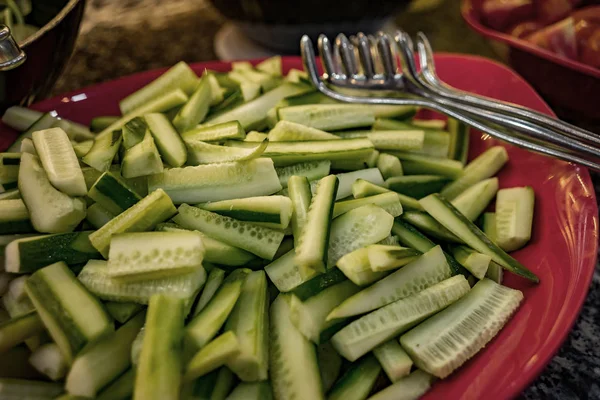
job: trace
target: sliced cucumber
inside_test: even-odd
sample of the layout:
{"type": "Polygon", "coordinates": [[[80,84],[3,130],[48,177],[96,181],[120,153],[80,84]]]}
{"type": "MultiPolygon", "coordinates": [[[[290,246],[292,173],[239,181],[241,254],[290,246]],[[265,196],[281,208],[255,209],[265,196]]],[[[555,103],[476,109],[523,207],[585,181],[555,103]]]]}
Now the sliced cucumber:
{"type": "Polygon", "coordinates": [[[130,399],[133,394],[135,378],[135,368],[130,368],[124,373],[107,386],[100,392],[96,398],[96,400],[123,400],[130,399]]]}
{"type": "Polygon", "coordinates": [[[63,378],[66,374],[68,369],[68,365],[57,345],[53,343],[47,343],[39,347],[33,352],[29,358],[29,363],[38,371],[49,378],[53,381],[56,381],[63,378]]]}
{"type": "Polygon", "coordinates": [[[194,165],[231,162],[236,161],[245,161],[255,159],[261,156],[267,148],[269,141],[266,139],[259,143],[252,143],[255,145],[251,148],[240,148],[224,146],[197,141],[192,142],[190,141],[187,142],[188,156],[188,165],[194,165]]]}
{"type": "Polygon", "coordinates": [[[86,155],[91,149],[93,147],[94,141],[95,140],[88,140],[79,143],[75,142],[71,142],[74,151],[77,158],[80,159],[86,155]]]}
{"type": "Polygon", "coordinates": [[[338,187],[338,179],[334,174],[319,180],[315,194],[312,198],[302,229],[299,239],[297,240],[296,255],[295,261],[299,268],[301,276],[308,276],[311,270],[324,272],[327,264],[327,250],[329,245],[330,233],[330,227],[334,203],[338,187]]]}
{"type": "MultiPolygon", "coordinates": [[[[233,266],[233,267],[245,265],[256,258],[253,254],[239,248],[227,244],[209,237],[203,233],[195,231],[202,239],[203,245],[205,249],[205,254],[204,258],[206,262],[214,263],[225,266],[233,266]]],[[[168,232],[178,232],[185,229],[179,225],[173,224],[158,224],[156,230],[168,232]],[[167,225],[175,225],[174,227],[167,225]]],[[[190,222],[183,221],[183,224],[190,229],[195,229],[190,222]]]]}
{"type": "Polygon", "coordinates": [[[224,216],[184,204],[179,207],[179,214],[174,217],[174,221],[182,226],[198,230],[216,239],[224,242],[232,246],[238,247],[257,255],[265,259],[272,260],[284,236],[281,232],[268,228],[256,225],[224,216]]]}
{"type": "Polygon", "coordinates": [[[217,79],[214,74],[206,70],[203,75],[208,81],[210,88],[211,95],[210,106],[214,106],[221,103],[224,99],[224,94],[226,90],[221,87],[217,79]]]}
{"type": "Polygon", "coordinates": [[[42,112],[19,106],[14,106],[7,108],[2,117],[2,122],[12,128],[18,131],[25,131],[43,115],[42,112]]]}
{"type": "Polygon", "coordinates": [[[490,148],[466,165],[461,176],[443,188],[440,193],[445,198],[451,201],[461,193],[471,186],[483,180],[494,176],[504,165],[508,160],[508,155],[506,149],[500,146],[495,146],[490,148]]]}
{"type": "Polygon", "coordinates": [[[430,236],[443,241],[457,243],[463,242],[459,238],[424,211],[408,211],[403,214],[401,218],[425,233],[430,236]]]}
{"type": "Polygon", "coordinates": [[[518,307],[523,297],[522,292],[499,285],[488,279],[483,279],[475,285],[471,291],[459,301],[402,336],[400,340],[403,347],[409,354],[417,366],[437,377],[444,378],[449,375],[486,345],[503,327],[518,307]]]}
{"type": "Polygon", "coordinates": [[[36,156],[26,153],[22,153],[21,162],[19,173],[19,190],[29,211],[33,227],[39,232],[58,233],[72,231],[85,217],[86,204],[84,200],[79,198],[72,198],[54,188],[48,178],[39,160],[36,156]]]}
{"type": "Polygon", "coordinates": [[[299,400],[318,400],[324,398],[316,354],[315,346],[299,332],[290,319],[291,313],[289,303],[290,299],[284,295],[279,295],[271,305],[270,316],[270,334],[271,350],[269,355],[270,359],[269,365],[274,396],[276,400],[283,400],[293,398],[299,400]]]}
{"type": "Polygon", "coordinates": [[[478,279],[484,279],[491,261],[491,256],[479,253],[465,246],[456,246],[452,248],[452,254],[454,258],[478,279]]]}
{"type": "Polygon", "coordinates": [[[384,179],[387,179],[392,177],[404,175],[403,169],[400,160],[396,157],[390,154],[385,153],[381,153],[378,158],[377,163],[377,167],[380,171],[384,179]]]}
{"type": "Polygon", "coordinates": [[[421,370],[415,370],[415,371],[391,385],[370,397],[369,400],[415,400],[420,398],[428,391],[435,379],[435,377],[421,370]]]}
{"type": "Polygon", "coordinates": [[[329,341],[322,344],[317,347],[317,355],[321,379],[323,386],[323,391],[328,392],[339,376],[342,365],[342,359],[333,347],[329,341]]]}
{"type": "Polygon", "coordinates": [[[433,119],[430,120],[426,119],[419,119],[413,118],[411,122],[412,125],[431,129],[444,129],[446,126],[446,121],[433,119]]]}
{"type": "Polygon", "coordinates": [[[193,232],[180,231],[182,232],[145,232],[117,234],[112,237],[108,260],[108,273],[111,278],[117,278],[125,282],[166,278],[174,275],[192,272],[201,267],[204,253],[201,237],[193,232]]]}
{"type": "Polygon", "coordinates": [[[258,70],[269,74],[275,76],[282,76],[282,60],[281,56],[274,56],[269,58],[268,58],[259,63],[255,66],[258,70]]]}
{"type": "MultiPolygon", "coordinates": [[[[363,179],[357,179],[352,185],[352,195],[356,198],[361,198],[371,196],[388,192],[391,192],[391,190],[370,182],[363,179]]],[[[397,193],[399,200],[403,207],[403,209],[420,211],[423,210],[417,199],[407,196],[403,194],[397,193]]]]}
{"type": "Polygon", "coordinates": [[[396,339],[393,339],[373,349],[373,353],[383,368],[387,376],[393,383],[410,374],[413,363],[409,356],[402,348],[396,339]]]}
{"type": "Polygon", "coordinates": [[[376,358],[371,355],[368,355],[350,367],[341,378],[337,381],[328,394],[327,400],[365,400],[371,391],[380,373],[382,368],[376,358]]]}
{"type": "Polygon", "coordinates": [[[377,281],[384,277],[386,273],[382,271],[372,271],[369,261],[367,248],[359,248],[345,255],[339,259],[336,265],[344,274],[349,279],[355,284],[359,286],[365,286],[377,281]]]}
{"type": "Polygon", "coordinates": [[[144,138],[146,134],[148,127],[145,118],[141,117],[135,117],[125,124],[122,130],[123,140],[122,144],[126,150],[140,143],[144,138]]]}
{"type": "Polygon", "coordinates": [[[227,331],[209,342],[198,351],[190,361],[186,367],[183,379],[189,381],[206,374],[224,365],[229,361],[233,359],[240,354],[240,344],[235,333],[231,331],[227,331]]]}
{"type": "Polygon", "coordinates": [[[398,239],[398,237],[394,235],[394,236],[391,235],[380,241],[376,243],[380,245],[393,246],[400,246],[398,239]]]}
{"type": "Polygon", "coordinates": [[[393,222],[393,217],[380,207],[373,205],[366,205],[349,211],[337,218],[331,223],[329,243],[329,247],[327,255],[328,259],[327,263],[328,267],[334,266],[341,257],[357,249],[367,245],[376,243],[389,236],[393,222]]]}
{"type": "Polygon", "coordinates": [[[115,130],[110,133],[102,136],[98,135],[95,139],[94,144],[90,150],[82,159],[84,163],[100,171],[104,171],[108,170],[115,157],[116,156],[122,141],[122,130],[115,130]]]}
{"type": "Polygon", "coordinates": [[[84,263],[91,259],[101,258],[101,256],[91,244],[89,238],[91,232],[75,232],[71,233],[36,236],[17,239],[9,243],[5,250],[5,268],[7,272],[16,273],[31,273],[51,263],[62,261],[71,266],[73,266],[84,263]]]}
{"type": "Polygon", "coordinates": [[[89,238],[92,244],[102,255],[107,258],[111,239],[114,234],[129,232],[139,232],[153,229],[159,223],[173,216],[177,211],[167,194],[162,189],[157,189],[134,205],[113,219],[101,228],[91,234],[89,238]]]}
{"type": "Polygon", "coordinates": [[[25,284],[29,276],[25,275],[14,279],[9,283],[7,293],[2,298],[2,305],[12,319],[26,314],[34,310],[34,306],[29,299],[25,291],[25,284]]]}
{"type": "Polygon", "coordinates": [[[268,275],[270,279],[280,292],[288,292],[293,290],[317,275],[317,272],[313,270],[310,275],[303,278],[300,274],[299,269],[295,262],[295,250],[293,249],[266,266],[265,267],[265,271],[268,275]]]}
{"type": "Polygon", "coordinates": [[[46,129],[52,128],[57,121],[56,114],[52,115],[52,113],[43,113],[33,124],[29,126],[25,132],[24,132],[8,147],[7,152],[18,152],[21,147],[21,143],[26,139],[31,139],[33,132],[46,129]]]}
{"type": "Polygon", "coordinates": [[[363,106],[343,104],[321,104],[317,105],[303,105],[287,107],[278,109],[278,116],[280,120],[286,120],[326,131],[356,128],[370,126],[374,123],[375,119],[373,111],[368,108],[363,106]]]}
{"type": "Polygon", "coordinates": [[[11,400],[50,400],[60,395],[63,391],[62,385],[58,383],[20,379],[4,378],[0,378],[0,398],[11,400]]]}
{"type": "Polygon", "coordinates": [[[339,139],[339,137],[321,130],[297,123],[289,121],[279,121],[269,132],[268,136],[270,141],[276,142],[279,141],[297,141],[334,140],[339,139]]]}
{"type": "Polygon", "coordinates": [[[211,85],[208,77],[204,76],[200,80],[194,92],[179,111],[173,120],[173,124],[177,131],[181,133],[188,131],[204,120],[208,112],[210,104],[213,101],[211,85]]]}
{"type": "Polygon", "coordinates": [[[273,396],[271,387],[268,381],[262,381],[264,382],[248,383],[241,383],[235,387],[231,394],[227,398],[227,400],[272,400],[273,396]]]}
{"type": "MultiPolygon", "coordinates": [[[[310,185],[307,177],[301,176],[290,176],[287,186],[289,191],[289,197],[291,200],[293,207],[293,211],[291,220],[294,242],[295,247],[299,247],[303,230],[307,220],[308,211],[312,200],[312,195],[310,185]]],[[[306,276],[307,271],[305,268],[303,272],[306,276]]]]}
{"type": "Polygon", "coordinates": [[[486,272],[486,277],[499,284],[501,284],[503,280],[503,267],[498,264],[492,261],[493,262],[490,262],[489,266],[486,272]]]}
{"type": "Polygon", "coordinates": [[[301,333],[308,339],[317,344],[320,344],[320,336],[322,332],[339,322],[340,321],[327,321],[326,318],[330,311],[338,305],[346,298],[354,294],[359,291],[358,287],[350,281],[346,281],[329,287],[317,294],[303,301],[292,295],[289,306],[290,308],[290,318],[292,322],[301,333]]]}
{"type": "Polygon", "coordinates": [[[277,104],[278,102],[286,97],[303,93],[310,91],[309,87],[303,84],[289,83],[285,83],[280,86],[264,94],[253,100],[232,109],[226,112],[207,118],[206,123],[215,124],[232,121],[239,121],[242,126],[247,130],[254,129],[259,129],[265,125],[267,112],[277,104]]]}
{"type": "Polygon", "coordinates": [[[465,217],[445,199],[438,194],[433,194],[419,201],[430,215],[452,232],[469,246],[482,253],[491,256],[494,261],[501,265],[506,269],[514,273],[534,282],[539,282],[539,278],[533,273],[505,252],[490,240],[484,233],[465,217]]]}
{"type": "Polygon", "coordinates": [[[410,175],[408,176],[399,176],[390,178],[385,181],[385,186],[394,191],[414,198],[419,199],[433,193],[439,192],[441,188],[449,182],[449,178],[437,175],[410,175]]]}
{"type": "Polygon", "coordinates": [[[247,133],[245,139],[244,137],[244,141],[251,142],[262,142],[266,139],[268,139],[268,134],[260,132],[255,131],[251,131],[247,133]]]}
{"type": "Polygon", "coordinates": [[[413,261],[422,254],[420,251],[413,249],[392,245],[373,244],[367,247],[369,264],[372,271],[377,272],[383,272],[393,270],[403,266],[413,261]]]}
{"type": "Polygon", "coordinates": [[[257,159],[247,161],[205,165],[191,167],[170,169],[160,174],[150,176],[148,180],[149,192],[161,188],[172,198],[175,203],[195,203],[268,195],[272,194],[282,189],[272,161],[268,159],[257,159]]]}
{"type": "Polygon", "coordinates": [[[466,217],[471,221],[476,220],[489,204],[498,191],[499,182],[497,178],[492,178],[481,181],[467,189],[450,202],[466,217]]]}
{"type": "Polygon", "coordinates": [[[119,323],[124,324],[137,314],[143,309],[142,305],[132,302],[106,302],[105,305],[108,313],[119,323]]]}
{"type": "Polygon", "coordinates": [[[354,321],[335,334],[331,339],[334,346],[339,353],[348,360],[353,361],[382,344],[413,327],[425,319],[445,308],[465,295],[471,289],[464,276],[458,275],[434,285],[422,291],[400,300],[393,302],[354,321]]]}
{"type": "Polygon", "coordinates": [[[381,131],[367,130],[365,131],[357,131],[339,132],[338,135],[344,139],[349,139],[354,138],[365,137],[369,139],[377,150],[410,151],[420,150],[423,146],[425,134],[423,130],[403,130],[397,131],[387,130],[381,131]]]}
{"type": "Polygon", "coordinates": [[[186,327],[184,339],[185,341],[185,349],[193,354],[212,340],[223,325],[232,311],[241,293],[243,284],[247,276],[250,271],[246,269],[238,269],[228,276],[215,295],[201,312],[192,319],[186,327]]]}
{"type": "Polygon", "coordinates": [[[137,315],[118,329],[112,334],[104,337],[92,344],[78,355],[73,363],[66,380],[65,388],[71,395],[94,398],[99,391],[116,378],[127,371],[131,364],[129,354],[133,342],[143,325],[146,317],[144,312],[137,315]]]}
{"type": "Polygon", "coordinates": [[[147,175],[158,174],[162,172],[164,168],[161,158],[152,135],[149,131],[146,131],[144,138],[140,143],[126,150],[121,163],[121,174],[126,178],[133,178],[147,175]]]}
{"type": "Polygon", "coordinates": [[[208,142],[228,140],[244,140],[246,135],[244,129],[238,121],[232,121],[206,126],[199,126],[182,134],[182,138],[187,142],[192,142],[197,141],[208,142]]]}
{"type": "Polygon", "coordinates": [[[97,133],[103,130],[119,119],[119,117],[115,116],[99,116],[101,117],[96,117],[91,120],[90,123],[90,128],[91,132],[97,133]]]}
{"type": "Polygon", "coordinates": [[[141,200],[140,196],[120,178],[108,171],[103,173],[89,190],[88,196],[105,209],[112,214],[117,215],[134,205],[141,200]]]}
{"type": "Polygon", "coordinates": [[[55,343],[59,346],[66,360],[70,363],[77,354],[85,345],[114,330],[112,321],[99,301],[85,289],[68,268],[64,262],[58,262],[37,271],[27,280],[26,287],[27,293],[55,343]]]}
{"type": "Polygon", "coordinates": [[[87,190],[81,169],[75,153],[67,135],[61,128],[53,128],[34,132],[32,136],[37,153],[52,185],[64,193],[73,196],[83,196],[87,194],[87,190]]]}
{"type": "Polygon", "coordinates": [[[497,243],[496,216],[496,212],[487,212],[483,214],[483,224],[482,229],[485,234],[492,242],[497,243]]]}
{"type": "Polygon", "coordinates": [[[159,294],[151,297],[149,305],[144,330],[144,337],[139,362],[137,366],[134,390],[134,400],[169,399],[179,399],[182,363],[181,343],[184,321],[184,303],[182,299],[159,294]]]}
{"type": "Polygon", "coordinates": [[[151,113],[144,116],[149,129],[153,137],[161,157],[172,167],[180,167],[187,161],[187,149],[182,139],[171,123],[164,114],[158,113],[151,113]]]}
{"type": "Polygon", "coordinates": [[[422,155],[417,155],[406,152],[392,152],[391,154],[399,158],[402,162],[404,173],[408,175],[428,175],[426,174],[445,176],[451,179],[457,179],[463,172],[463,164],[458,161],[445,158],[441,158],[422,155]]]}
{"type": "Polygon", "coordinates": [[[228,395],[232,390],[237,381],[235,375],[226,367],[222,367],[199,378],[192,382],[184,382],[181,395],[181,399],[186,400],[225,400],[228,395]]]}
{"type": "Polygon", "coordinates": [[[8,234],[31,233],[35,231],[31,223],[28,209],[21,198],[16,199],[0,200],[0,234],[8,234]]]}
{"type": "Polygon", "coordinates": [[[524,246],[531,238],[533,220],[535,197],[532,187],[515,187],[502,189],[498,191],[496,205],[496,236],[495,240],[499,247],[506,251],[514,251],[524,246]]]}
{"type": "Polygon", "coordinates": [[[111,278],[108,273],[107,261],[93,260],[87,263],[78,276],[79,281],[92,293],[104,300],[124,302],[132,302],[147,305],[152,295],[162,293],[172,297],[176,296],[184,299],[186,308],[190,306],[198,292],[206,280],[206,273],[203,268],[199,268],[187,274],[178,275],[160,279],[149,280],[138,282],[123,282],[117,279],[111,278]]]}
{"type": "Polygon", "coordinates": [[[394,217],[397,217],[401,215],[403,211],[402,204],[401,204],[397,193],[390,192],[362,198],[336,202],[333,211],[333,218],[334,218],[356,208],[369,204],[377,205],[394,217]]]}
{"type": "Polygon", "coordinates": [[[239,353],[227,360],[227,366],[244,382],[262,381],[268,379],[268,351],[269,345],[268,336],[269,328],[267,280],[264,271],[255,271],[249,273],[243,285],[241,295],[225,325],[225,330],[235,333],[240,345],[239,353]]]}
{"type": "Polygon", "coordinates": [[[101,227],[105,225],[112,219],[117,215],[110,212],[103,207],[98,204],[99,203],[95,203],[88,207],[87,211],[86,220],[90,225],[96,229],[100,229],[101,227]]]}
{"type": "Polygon", "coordinates": [[[448,153],[448,157],[460,161],[461,163],[466,164],[468,156],[470,135],[469,134],[469,126],[453,118],[448,118],[447,124],[447,128],[450,134],[450,144],[448,153]]]}
{"type": "Polygon", "coordinates": [[[352,195],[352,187],[357,180],[363,180],[376,185],[383,185],[384,181],[380,171],[376,168],[369,168],[369,169],[337,174],[339,184],[338,193],[335,201],[343,199],[352,195]]]}
{"type": "Polygon", "coordinates": [[[37,335],[44,331],[44,325],[39,315],[35,312],[31,312],[11,319],[0,324],[0,352],[3,353],[24,342],[24,341],[37,335]]]}
{"type": "Polygon", "coordinates": [[[217,268],[213,268],[210,272],[206,281],[206,283],[202,291],[194,310],[193,315],[194,316],[198,315],[206,306],[210,301],[216,293],[220,287],[225,277],[225,272],[221,269],[217,268]]]}
{"type": "MultiPolygon", "coordinates": [[[[373,149],[373,145],[368,139],[360,138],[355,139],[341,140],[322,140],[283,142],[270,142],[263,154],[264,157],[271,158],[276,166],[284,166],[303,162],[328,160],[332,161],[341,160],[349,160],[368,157],[373,149]]],[[[229,141],[225,144],[236,147],[254,147],[253,143],[232,141],[229,141]]]]}
{"type": "Polygon", "coordinates": [[[452,276],[452,271],[449,267],[443,252],[440,246],[436,246],[414,261],[345,300],[328,315],[327,319],[331,320],[358,315],[377,309],[391,303],[418,293],[452,276]]]}

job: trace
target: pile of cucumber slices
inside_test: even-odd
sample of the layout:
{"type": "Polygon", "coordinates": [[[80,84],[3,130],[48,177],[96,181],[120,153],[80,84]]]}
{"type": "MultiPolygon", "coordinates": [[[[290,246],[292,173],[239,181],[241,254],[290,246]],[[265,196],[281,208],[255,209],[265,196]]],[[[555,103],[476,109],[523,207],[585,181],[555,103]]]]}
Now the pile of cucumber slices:
{"type": "Polygon", "coordinates": [[[5,260],[0,276],[0,399],[158,399],[396,400],[420,398],[436,380],[449,376],[478,352],[503,328],[520,304],[524,294],[501,284],[504,270],[538,283],[537,276],[506,253],[523,247],[530,239],[535,195],[530,187],[501,188],[495,175],[509,160],[504,147],[491,147],[467,164],[469,129],[454,120],[418,120],[412,107],[339,104],[312,89],[303,71],[292,70],[284,77],[279,56],[255,65],[234,62],[232,72],[204,71],[199,78],[183,61],[119,103],[122,115],[96,117],[89,127],[50,114],[13,106],[3,117],[3,122],[24,133],[0,158],[0,245],[5,260]],[[484,212],[495,197],[495,212],[484,212]]]}

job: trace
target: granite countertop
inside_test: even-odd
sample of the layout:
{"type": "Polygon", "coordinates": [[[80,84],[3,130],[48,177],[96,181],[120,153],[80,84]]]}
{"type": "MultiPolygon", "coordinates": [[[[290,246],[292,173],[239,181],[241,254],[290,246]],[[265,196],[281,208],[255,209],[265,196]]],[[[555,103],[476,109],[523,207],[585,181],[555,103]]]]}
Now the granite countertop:
{"type": "MultiPolygon", "coordinates": [[[[54,90],[55,94],[141,71],[171,65],[180,60],[191,62],[214,60],[213,40],[216,33],[225,21],[205,0],[89,0],[74,55],[54,90]]],[[[525,399],[558,399],[562,400],[581,399],[600,400],[600,267],[597,267],[587,299],[578,320],[563,346],[542,374],[521,396],[525,399]]],[[[463,24],[458,13],[458,0],[446,0],[446,6],[421,18],[399,17],[396,22],[410,32],[423,30],[433,38],[436,50],[472,53],[496,58],[495,53],[463,24]]],[[[597,198],[600,198],[600,176],[593,175],[597,198]]]]}

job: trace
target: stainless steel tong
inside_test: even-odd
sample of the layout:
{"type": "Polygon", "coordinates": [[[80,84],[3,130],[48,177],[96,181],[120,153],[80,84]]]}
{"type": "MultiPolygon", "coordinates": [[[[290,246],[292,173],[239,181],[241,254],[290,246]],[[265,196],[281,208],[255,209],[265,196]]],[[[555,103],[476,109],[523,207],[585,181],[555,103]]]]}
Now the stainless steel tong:
{"type": "Polygon", "coordinates": [[[393,37],[380,32],[374,37],[360,33],[350,40],[340,33],[333,44],[322,34],[317,42],[324,71],[323,76],[319,75],[312,41],[305,35],[301,40],[301,52],[305,68],[312,82],[318,90],[328,96],[343,102],[373,104],[412,105],[430,109],[454,118],[494,137],[520,147],[582,165],[600,171],[600,137],[590,132],[527,108],[457,90],[445,84],[437,77],[430,43],[424,34],[418,34],[417,47],[421,70],[417,69],[413,43],[409,35],[399,30],[393,37]],[[397,58],[399,59],[402,73],[398,72],[397,58]]]}

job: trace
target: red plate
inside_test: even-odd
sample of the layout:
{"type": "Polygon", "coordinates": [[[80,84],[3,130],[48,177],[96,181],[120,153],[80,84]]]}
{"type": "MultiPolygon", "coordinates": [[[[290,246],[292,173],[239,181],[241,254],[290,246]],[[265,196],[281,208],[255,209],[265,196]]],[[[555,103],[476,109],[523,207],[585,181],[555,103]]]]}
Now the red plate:
{"type": "MultiPolygon", "coordinates": [[[[437,382],[425,399],[506,399],[517,395],[536,378],[558,349],[571,328],[583,303],[594,271],[598,244],[598,210],[592,184],[587,169],[508,146],[510,161],[499,175],[501,187],[530,185],[534,188],[536,195],[536,209],[532,242],[524,249],[513,254],[541,278],[540,285],[532,285],[508,273],[505,284],[524,291],[525,299],[521,307],[506,327],[487,347],[448,379],[437,382]]],[[[548,107],[526,82],[506,67],[482,58],[440,54],[435,57],[439,74],[443,80],[456,87],[499,99],[524,105],[545,113],[553,114],[548,107]]],[[[118,115],[118,100],[155,78],[163,71],[158,70],[138,74],[84,89],[38,103],[31,108],[43,111],[56,110],[62,117],[86,124],[95,116],[118,115]]],[[[473,133],[471,139],[471,158],[498,142],[478,133],[473,133]]],[[[223,71],[229,70],[229,63],[210,62],[193,65],[197,73],[207,69],[223,71]]],[[[4,150],[16,135],[14,130],[1,126],[0,146],[4,150]]],[[[284,70],[302,67],[299,58],[284,58],[284,70]]]]}

